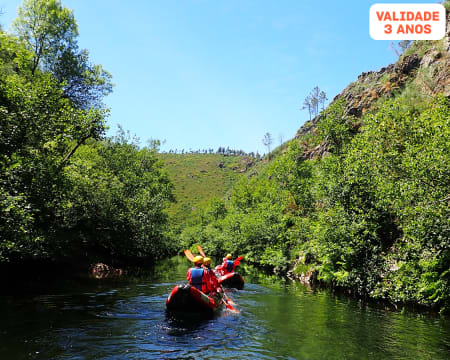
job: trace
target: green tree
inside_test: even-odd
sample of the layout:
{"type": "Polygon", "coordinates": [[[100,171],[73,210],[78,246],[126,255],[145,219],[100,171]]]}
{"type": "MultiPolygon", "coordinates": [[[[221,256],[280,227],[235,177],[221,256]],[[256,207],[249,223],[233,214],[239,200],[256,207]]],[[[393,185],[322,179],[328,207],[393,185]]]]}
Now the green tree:
{"type": "Polygon", "coordinates": [[[56,235],[59,240],[57,250],[59,256],[80,256],[85,253],[90,257],[112,262],[136,258],[158,257],[166,253],[171,246],[165,237],[167,218],[164,210],[168,202],[173,201],[172,186],[165,171],[156,156],[157,148],[139,148],[137,141],[120,129],[116,137],[96,142],[91,141],[80,147],[70,165],[64,169],[70,190],[61,205],[61,216],[63,220],[56,235]]]}
{"type": "Polygon", "coordinates": [[[102,98],[112,92],[111,74],[104,70],[101,65],[92,65],[89,60],[89,54],[87,50],[79,50],[77,42],[78,28],[72,11],[63,6],[59,0],[26,0],[19,8],[17,18],[14,23],[15,32],[33,54],[31,69],[33,76],[39,66],[46,71],[50,71],[63,86],[65,94],[78,108],[87,109],[91,107],[102,108],[102,98]]]}
{"type": "Polygon", "coordinates": [[[68,9],[62,6],[61,2],[57,0],[25,0],[18,10],[18,17],[14,22],[13,26],[20,39],[25,42],[26,46],[34,55],[33,57],[31,70],[33,75],[41,63],[46,68],[50,68],[55,61],[67,48],[73,45],[78,34],[78,30],[73,13],[68,9]]]}
{"type": "Polygon", "coordinates": [[[23,42],[0,32],[0,261],[21,261],[25,259],[43,259],[81,261],[127,261],[138,258],[155,258],[174,248],[166,237],[167,216],[164,211],[167,203],[173,200],[172,186],[164,169],[156,157],[159,142],[153,140],[149,147],[140,148],[137,142],[122,131],[114,138],[104,139],[105,121],[109,111],[97,103],[110,91],[109,78],[101,67],[89,64],[87,52],[78,52],[76,44],[76,25],[72,13],[61,6],[59,1],[25,1],[16,23],[16,28],[23,42]]]}
{"type": "Polygon", "coordinates": [[[49,69],[56,78],[63,86],[65,95],[71,100],[76,107],[87,110],[92,107],[99,108],[103,107],[103,98],[112,92],[113,85],[111,81],[112,77],[101,65],[97,65],[90,63],[88,50],[78,50],[76,46],[71,46],[61,53],[49,69]]]}
{"type": "Polygon", "coordinates": [[[32,74],[32,54],[12,38],[2,33],[0,44],[0,192],[2,207],[0,214],[4,225],[0,231],[3,239],[7,239],[7,246],[2,249],[2,258],[9,258],[11,254],[17,251],[22,256],[45,256],[47,235],[58,226],[57,214],[61,198],[65,192],[65,177],[62,170],[72,157],[79,145],[89,138],[98,139],[103,136],[105,111],[97,110],[84,111],[73,107],[71,101],[65,97],[61,85],[51,74],[38,71],[32,74]]]}

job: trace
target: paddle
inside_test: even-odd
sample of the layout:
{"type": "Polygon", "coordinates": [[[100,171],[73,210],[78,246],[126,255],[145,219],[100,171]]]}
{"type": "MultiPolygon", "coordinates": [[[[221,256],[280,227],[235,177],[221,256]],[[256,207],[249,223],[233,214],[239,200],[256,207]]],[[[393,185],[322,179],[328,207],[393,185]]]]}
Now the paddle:
{"type": "Polygon", "coordinates": [[[231,302],[235,303],[232,300],[226,296],[225,291],[223,294],[224,305],[225,303],[226,308],[237,313],[241,312],[235,308],[231,305],[231,302]]]}
{"type": "Polygon", "coordinates": [[[184,253],[187,258],[192,262],[194,262],[194,256],[190,250],[189,249],[185,249],[187,250],[184,250],[184,253]]]}
{"type": "Polygon", "coordinates": [[[200,245],[197,245],[197,247],[199,251],[199,252],[203,257],[207,257],[202,248],[200,245]]]}
{"type": "MultiPolygon", "coordinates": [[[[226,307],[226,308],[235,312],[240,312],[232,305],[237,305],[224,293],[226,292],[223,292],[223,300],[226,307]]],[[[198,250],[200,254],[204,257],[207,257],[205,253],[200,245],[197,245],[198,250]]]]}
{"type": "Polygon", "coordinates": [[[236,306],[236,304],[232,299],[225,295],[225,293],[223,294],[226,296],[227,302],[231,305],[236,306]]]}

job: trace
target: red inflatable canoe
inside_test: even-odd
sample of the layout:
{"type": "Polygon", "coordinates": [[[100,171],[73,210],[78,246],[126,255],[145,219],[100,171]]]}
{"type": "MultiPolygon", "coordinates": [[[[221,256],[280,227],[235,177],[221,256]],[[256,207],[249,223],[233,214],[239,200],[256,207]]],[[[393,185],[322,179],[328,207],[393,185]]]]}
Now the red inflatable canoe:
{"type": "Polygon", "coordinates": [[[232,272],[218,277],[218,282],[223,286],[229,288],[235,288],[241,290],[244,288],[245,279],[238,273],[236,272],[232,272]]]}
{"type": "Polygon", "coordinates": [[[169,311],[184,312],[212,312],[222,307],[223,303],[223,294],[215,294],[215,296],[209,296],[189,284],[184,285],[176,285],[169,296],[166,301],[166,306],[169,311]]]}

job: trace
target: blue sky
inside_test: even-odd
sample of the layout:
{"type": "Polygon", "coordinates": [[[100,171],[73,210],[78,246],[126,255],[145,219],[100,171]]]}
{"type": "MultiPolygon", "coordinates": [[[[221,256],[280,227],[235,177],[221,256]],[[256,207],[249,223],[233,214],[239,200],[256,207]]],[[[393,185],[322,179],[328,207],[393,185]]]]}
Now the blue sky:
{"type": "MultiPolygon", "coordinates": [[[[389,47],[390,41],[374,41],[369,34],[369,9],[376,1],[357,0],[353,1],[265,0],[135,0],[131,1],[93,0],[62,0],[63,4],[73,10],[79,26],[79,44],[90,51],[92,62],[101,64],[113,75],[114,91],[105,101],[112,111],[108,122],[111,135],[116,131],[118,123],[141,138],[143,145],[150,137],[166,141],[161,150],[217,148],[221,146],[252,151],[266,152],[262,140],[265,133],[270,132],[278,146],[280,135],[286,140],[293,137],[298,129],[308,118],[308,113],[300,110],[303,100],[314,86],[318,85],[331,99],[363,71],[376,70],[396,60],[396,55],[389,47]]],[[[0,22],[6,30],[16,16],[16,10],[22,1],[0,0],[0,7],[4,13],[0,18],[0,22]]],[[[435,1],[394,0],[395,3],[434,3],[435,1]]]]}

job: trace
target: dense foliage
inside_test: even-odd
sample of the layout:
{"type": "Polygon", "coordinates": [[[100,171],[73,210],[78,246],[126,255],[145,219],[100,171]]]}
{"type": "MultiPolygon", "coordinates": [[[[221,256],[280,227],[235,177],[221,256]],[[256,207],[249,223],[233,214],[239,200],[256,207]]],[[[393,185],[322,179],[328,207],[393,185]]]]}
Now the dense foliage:
{"type": "Polygon", "coordinates": [[[70,165],[65,167],[66,185],[70,190],[62,200],[60,212],[62,223],[59,230],[63,234],[56,234],[57,244],[61,253],[78,254],[87,253],[106,260],[143,258],[151,256],[156,257],[166,253],[172,248],[164,235],[166,230],[167,216],[164,211],[168,201],[173,199],[171,182],[157,157],[155,148],[139,148],[138,143],[131,140],[123,131],[119,131],[118,136],[101,141],[93,141],[79,148],[70,165]]]}
{"type": "Polygon", "coordinates": [[[298,272],[314,272],[323,283],[354,289],[360,295],[387,299],[391,301],[442,307],[445,311],[450,305],[450,236],[449,215],[450,143],[449,129],[450,109],[448,98],[438,97],[413,106],[402,98],[387,101],[377,111],[362,118],[362,125],[359,132],[354,131],[353,118],[345,115],[343,101],[334,102],[324,113],[318,127],[317,139],[328,144],[331,154],[319,160],[304,160],[304,149],[296,140],[291,142],[286,153],[268,165],[260,176],[241,180],[234,188],[229,204],[219,200],[212,202],[196,225],[185,229],[182,235],[183,246],[187,247],[196,242],[201,242],[209,253],[222,254],[231,250],[252,262],[285,270],[296,259],[298,272]]]}
{"type": "Polygon", "coordinates": [[[18,38],[0,31],[0,262],[17,262],[25,259],[80,260],[91,261],[95,259],[109,261],[141,257],[155,257],[168,250],[168,245],[163,236],[167,220],[163,210],[167,202],[172,200],[171,186],[154,148],[141,148],[121,131],[117,137],[104,139],[105,121],[108,111],[100,100],[111,91],[110,75],[99,66],[90,64],[87,51],[79,51],[76,43],[77,27],[72,13],[56,1],[33,0],[24,2],[15,25],[18,38]]]}

